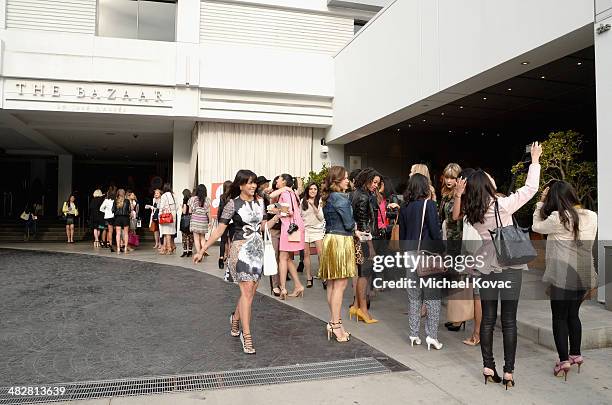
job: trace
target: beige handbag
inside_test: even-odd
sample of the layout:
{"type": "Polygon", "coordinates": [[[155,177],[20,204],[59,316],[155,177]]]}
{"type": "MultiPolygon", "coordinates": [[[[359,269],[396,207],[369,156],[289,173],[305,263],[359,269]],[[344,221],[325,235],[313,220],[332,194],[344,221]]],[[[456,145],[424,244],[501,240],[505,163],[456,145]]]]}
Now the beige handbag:
{"type": "Polygon", "coordinates": [[[447,320],[454,323],[466,321],[474,319],[474,308],[473,289],[471,286],[463,289],[454,289],[449,292],[447,310],[447,320]]]}

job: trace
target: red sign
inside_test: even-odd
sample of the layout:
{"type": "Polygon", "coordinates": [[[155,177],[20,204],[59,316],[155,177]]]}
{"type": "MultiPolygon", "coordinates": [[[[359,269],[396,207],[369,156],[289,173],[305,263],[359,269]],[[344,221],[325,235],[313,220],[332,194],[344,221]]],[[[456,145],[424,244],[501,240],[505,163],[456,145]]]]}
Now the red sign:
{"type": "Polygon", "coordinates": [[[218,209],[220,202],[220,198],[223,192],[223,183],[212,183],[211,192],[212,201],[211,212],[211,219],[214,218],[216,219],[218,215],[218,209]]]}

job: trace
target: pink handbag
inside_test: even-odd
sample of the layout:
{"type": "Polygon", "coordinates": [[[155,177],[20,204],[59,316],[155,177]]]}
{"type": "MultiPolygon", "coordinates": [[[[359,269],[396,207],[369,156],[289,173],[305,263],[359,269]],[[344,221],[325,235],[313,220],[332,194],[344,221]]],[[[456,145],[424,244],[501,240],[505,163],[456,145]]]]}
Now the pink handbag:
{"type": "Polygon", "coordinates": [[[133,246],[138,247],[140,243],[139,237],[140,236],[134,233],[130,233],[128,237],[128,244],[133,246]]]}

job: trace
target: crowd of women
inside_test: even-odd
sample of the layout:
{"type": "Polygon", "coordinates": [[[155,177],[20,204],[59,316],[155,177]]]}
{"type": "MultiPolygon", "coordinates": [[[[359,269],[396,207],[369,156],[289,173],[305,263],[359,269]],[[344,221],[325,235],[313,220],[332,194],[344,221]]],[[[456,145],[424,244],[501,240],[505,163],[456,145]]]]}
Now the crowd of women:
{"type": "MultiPolygon", "coordinates": [[[[492,241],[491,231],[514,225],[513,214],[534,197],[539,190],[541,146],[536,143],[531,147],[531,162],[525,184],[507,197],[499,192],[494,179],[483,170],[462,168],[452,162],[444,170],[441,197],[439,204],[426,165],[413,165],[405,193],[401,196],[391,193],[386,179],[372,168],[349,173],[342,166],[331,167],[321,187],[316,184],[298,185],[292,176],[284,173],[271,181],[248,170],[239,170],[233,182],[226,182],[219,217],[219,225],[201,247],[201,258],[216,240],[222,237],[220,267],[227,263],[227,278],[237,283],[241,293],[234,311],[229,318],[231,336],[240,337],[244,353],[255,353],[251,327],[251,308],[257,285],[263,274],[264,252],[264,235],[269,235],[277,252],[278,274],[272,281],[272,292],[281,299],[303,296],[305,289],[298,276],[293,256],[303,251],[307,288],[312,286],[314,276],[310,258],[312,252],[319,256],[318,278],[324,281],[330,316],[325,328],[328,338],[347,343],[351,336],[342,322],[342,304],[345,288],[353,280],[353,302],[347,313],[369,324],[378,322],[370,314],[367,292],[373,278],[382,276],[372,272],[372,256],[388,253],[390,244],[375,242],[389,240],[397,225],[402,249],[409,251],[425,250],[452,255],[462,255],[464,228],[470,227],[482,241],[492,241]],[[287,290],[288,274],[293,282],[293,292],[287,290]]],[[[581,327],[578,309],[596,285],[596,275],[591,251],[597,230],[597,214],[581,207],[572,185],[561,180],[547,184],[533,213],[533,231],[548,235],[548,240],[555,243],[547,249],[544,281],[548,283],[554,335],[559,358],[553,369],[554,376],[566,376],[572,365],[582,366],[584,360],[580,353],[581,327]]],[[[507,282],[512,288],[485,287],[473,289],[471,298],[474,302],[474,330],[465,344],[481,347],[484,381],[502,383],[506,388],[513,387],[517,336],[516,318],[525,264],[503,264],[494,251],[484,257],[484,265],[470,271],[468,276],[482,280],[507,282]],[[503,376],[498,375],[493,354],[493,330],[497,319],[499,300],[504,350],[503,376]]],[[[424,319],[425,342],[429,348],[442,349],[438,336],[443,290],[417,286],[408,290],[409,314],[409,339],[412,346],[421,344],[421,320],[424,319]]],[[[459,330],[465,321],[445,323],[449,330],[459,330]]],[[[419,273],[408,270],[407,277],[420,277],[419,273]]]]}
{"type": "MultiPolygon", "coordinates": [[[[541,147],[536,141],[531,148],[531,160],[525,184],[507,197],[499,192],[494,179],[484,170],[465,168],[451,162],[444,170],[439,203],[426,165],[413,164],[405,193],[395,194],[389,180],[372,168],[348,172],[344,167],[332,166],[321,186],[315,183],[303,184],[289,174],[281,174],[271,181],[248,170],[239,170],[233,180],[224,183],[218,211],[218,225],[211,230],[211,203],[204,185],[183,192],[182,206],[177,205],[169,184],[155,191],[152,203],[145,206],[150,210],[149,226],[156,236],[155,246],[161,254],[171,254],[175,250],[173,234],[182,231],[183,256],[192,257],[195,263],[202,261],[212,244],[221,238],[219,268],[226,269],[226,279],[239,284],[240,294],[235,310],[229,315],[230,335],[240,339],[244,353],[256,353],[251,330],[251,314],[253,299],[264,270],[265,237],[271,241],[279,270],[271,279],[271,293],[281,299],[303,297],[306,288],[312,288],[315,275],[310,255],[317,255],[319,266],[316,276],[323,281],[330,315],[325,330],[329,341],[348,342],[351,337],[342,321],[342,304],[345,289],[352,280],[353,300],[347,314],[370,325],[379,322],[371,316],[368,295],[373,279],[386,276],[373,271],[373,258],[398,249],[410,252],[422,251],[455,256],[463,255],[466,230],[483,242],[492,241],[491,231],[514,225],[513,215],[536,195],[539,189],[541,147]],[[299,253],[306,277],[306,286],[302,285],[294,259],[299,253]],[[293,286],[291,293],[286,287],[290,276],[293,286]],[[183,211],[178,224],[177,211],[183,211]]],[[[547,245],[544,278],[549,287],[554,337],[559,357],[553,369],[554,376],[566,376],[572,365],[582,366],[579,308],[597,283],[591,251],[597,230],[597,215],[582,207],[571,184],[557,180],[546,186],[533,213],[533,231],[546,235],[554,245],[547,245]]],[[[515,385],[514,374],[517,339],[517,312],[525,263],[507,264],[498,259],[494,244],[483,243],[483,249],[494,249],[485,253],[483,265],[459,276],[450,271],[442,277],[467,277],[510,284],[511,288],[488,287],[470,290],[469,301],[473,301],[474,330],[464,344],[481,347],[484,382],[504,383],[506,389],[515,385]],[[493,332],[500,302],[504,355],[503,376],[498,375],[493,354],[493,332]]],[[[115,230],[117,252],[128,249],[133,212],[139,212],[135,194],[110,188],[105,196],[97,189],[92,204],[98,231],[94,233],[96,244],[112,245],[112,235],[115,230]]],[[[416,283],[407,291],[409,340],[412,347],[421,344],[421,320],[428,349],[443,349],[438,335],[444,291],[416,283]]],[[[453,332],[465,325],[465,319],[450,319],[444,325],[453,332]]],[[[410,279],[441,276],[423,275],[409,268],[405,276],[410,279]]],[[[75,209],[70,198],[64,206],[64,213],[75,209]]]]}

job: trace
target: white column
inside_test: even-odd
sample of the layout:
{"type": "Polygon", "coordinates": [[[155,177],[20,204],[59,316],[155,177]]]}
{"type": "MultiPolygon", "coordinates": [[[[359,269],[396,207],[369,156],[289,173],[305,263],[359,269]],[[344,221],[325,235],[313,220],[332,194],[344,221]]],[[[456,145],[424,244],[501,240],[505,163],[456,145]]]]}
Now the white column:
{"type": "Polygon", "coordinates": [[[64,201],[66,201],[72,191],[72,173],[73,159],[72,155],[58,155],[58,194],[57,198],[58,204],[58,213],[61,213],[64,201]]]}
{"type": "MultiPolygon", "coordinates": [[[[612,213],[610,209],[612,205],[612,185],[609,180],[609,175],[612,171],[612,161],[609,157],[609,153],[612,149],[612,117],[609,113],[612,109],[612,30],[599,34],[595,32],[596,99],[597,117],[597,160],[598,196],[598,211],[599,255],[598,259],[600,283],[598,298],[601,301],[606,301],[607,308],[612,310],[612,285],[605,286],[605,282],[612,283],[612,269],[606,273],[606,257],[605,246],[612,250],[612,213]]],[[[608,18],[595,22],[595,29],[601,25],[612,24],[612,15],[602,12],[598,17],[608,16],[608,18]]],[[[608,256],[607,267],[612,267],[612,256],[608,256]]],[[[601,1],[597,3],[607,3],[612,7],[612,2],[605,2],[601,1]]]]}
{"type": "MultiPolygon", "coordinates": [[[[189,121],[175,121],[174,125],[173,138],[172,187],[179,211],[177,218],[177,229],[180,222],[181,210],[183,197],[181,192],[185,189],[192,190],[193,186],[190,179],[193,179],[193,175],[190,171],[191,161],[191,136],[194,123],[189,121]]],[[[180,230],[177,233],[177,242],[182,242],[182,236],[180,230]]]]}
{"type": "Polygon", "coordinates": [[[200,0],[180,0],[177,5],[176,42],[199,43],[200,21],[200,0]]]}

